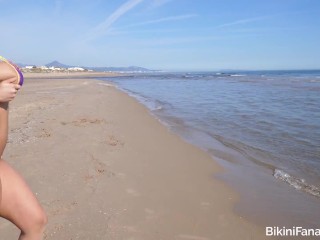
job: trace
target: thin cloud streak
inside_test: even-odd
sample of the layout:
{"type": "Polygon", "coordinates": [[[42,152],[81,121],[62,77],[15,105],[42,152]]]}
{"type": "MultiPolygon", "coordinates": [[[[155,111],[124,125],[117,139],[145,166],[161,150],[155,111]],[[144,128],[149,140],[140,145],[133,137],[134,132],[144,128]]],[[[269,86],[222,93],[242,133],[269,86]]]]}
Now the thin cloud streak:
{"type": "Polygon", "coordinates": [[[266,16],[262,17],[258,17],[254,18],[243,19],[228,23],[223,24],[216,27],[217,28],[223,28],[233,26],[245,24],[253,22],[255,22],[263,20],[268,18],[271,16],[266,16]]]}
{"type": "Polygon", "coordinates": [[[143,34],[154,33],[175,33],[181,30],[182,29],[156,29],[140,30],[124,31],[117,29],[110,29],[110,32],[109,30],[108,35],[116,36],[121,35],[143,34]]]}
{"type": "Polygon", "coordinates": [[[149,47],[153,46],[160,47],[158,46],[171,45],[175,45],[191,43],[198,42],[213,41],[218,40],[224,38],[220,36],[199,36],[197,37],[183,37],[169,38],[165,38],[155,39],[143,41],[136,41],[135,44],[139,44],[142,46],[149,46],[149,47]]]}
{"type": "Polygon", "coordinates": [[[199,16],[195,14],[188,14],[186,15],[182,15],[167,17],[154,20],[147,21],[134,24],[132,24],[125,27],[129,27],[140,26],[147,25],[157,23],[167,22],[172,21],[176,21],[188,19],[193,18],[199,16]]]}
{"type": "Polygon", "coordinates": [[[91,33],[90,34],[85,40],[86,41],[92,40],[106,33],[114,23],[115,22],[122,16],[144,0],[130,0],[128,1],[122,5],[109,16],[106,20],[102,22],[92,29],[91,33]]]}

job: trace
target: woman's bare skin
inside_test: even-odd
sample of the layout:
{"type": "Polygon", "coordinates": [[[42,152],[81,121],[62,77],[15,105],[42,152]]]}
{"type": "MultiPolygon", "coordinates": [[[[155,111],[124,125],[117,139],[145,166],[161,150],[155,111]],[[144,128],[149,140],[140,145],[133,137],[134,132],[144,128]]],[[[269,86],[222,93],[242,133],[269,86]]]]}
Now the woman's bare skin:
{"type": "MultiPolygon", "coordinates": [[[[18,240],[41,240],[45,226],[47,222],[47,218],[45,213],[38,201],[26,183],[20,175],[5,161],[1,157],[0,162],[0,216],[10,221],[18,227],[22,231],[18,240]]],[[[8,110],[9,102],[14,99],[20,86],[16,84],[17,80],[17,76],[13,69],[6,63],[0,62],[0,156],[2,156],[8,137],[8,110]]]]}

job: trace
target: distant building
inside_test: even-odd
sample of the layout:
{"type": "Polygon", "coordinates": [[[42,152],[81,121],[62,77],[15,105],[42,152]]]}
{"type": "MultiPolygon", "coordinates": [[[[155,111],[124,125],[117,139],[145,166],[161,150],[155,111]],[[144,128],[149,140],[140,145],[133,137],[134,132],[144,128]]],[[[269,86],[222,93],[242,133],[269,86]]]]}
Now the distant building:
{"type": "Polygon", "coordinates": [[[72,67],[67,69],[70,71],[85,71],[85,69],[80,67],[72,67]]]}
{"type": "Polygon", "coordinates": [[[56,67],[52,66],[48,68],[53,71],[59,71],[63,69],[56,67]]]}
{"type": "Polygon", "coordinates": [[[28,65],[30,66],[25,66],[26,69],[32,69],[37,67],[33,65],[28,65]]]}
{"type": "Polygon", "coordinates": [[[26,72],[78,72],[93,71],[80,67],[73,67],[67,68],[51,66],[40,66],[30,65],[25,67],[21,69],[26,72]]]}

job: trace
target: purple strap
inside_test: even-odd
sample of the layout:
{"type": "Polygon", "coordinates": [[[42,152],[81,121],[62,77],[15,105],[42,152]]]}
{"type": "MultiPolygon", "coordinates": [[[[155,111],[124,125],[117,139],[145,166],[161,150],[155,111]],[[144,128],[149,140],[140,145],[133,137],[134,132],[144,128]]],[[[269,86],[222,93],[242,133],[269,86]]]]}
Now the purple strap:
{"type": "Polygon", "coordinates": [[[18,68],[16,68],[17,71],[20,77],[19,80],[19,85],[22,86],[24,82],[24,77],[20,69],[18,68]]]}

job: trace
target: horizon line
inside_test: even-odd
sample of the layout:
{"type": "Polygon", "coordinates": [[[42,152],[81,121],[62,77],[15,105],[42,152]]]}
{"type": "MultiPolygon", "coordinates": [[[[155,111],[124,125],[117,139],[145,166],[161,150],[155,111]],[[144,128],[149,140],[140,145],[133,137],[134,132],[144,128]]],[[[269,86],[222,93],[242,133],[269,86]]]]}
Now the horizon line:
{"type": "Polygon", "coordinates": [[[46,64],[36,65],[38,64],[26,64],[18,63],[17,61],[17,65],[28,66],[45,66],[51,64],[49,63],[57,62],[60,64],[65,65],[69,67],[75,67],[96,68],[124,68],[135,67],[144,68],[151,71],[156,71],[177,72],[225,72],[238,71],[242,72],[249,71],[279,71],[320,71],[320,67],[316,68],[276,68],[272,69],[268,68],[264,69],[240,69],[232,68],[212,69],[171,69],[165,68],[161,69],[157,68],[157,69],[152,68],[152,69],[147,67],[134,65],[120,66],[88,66],[80,65],[64,64],[57,60],[54,60],[46,64]]]}

